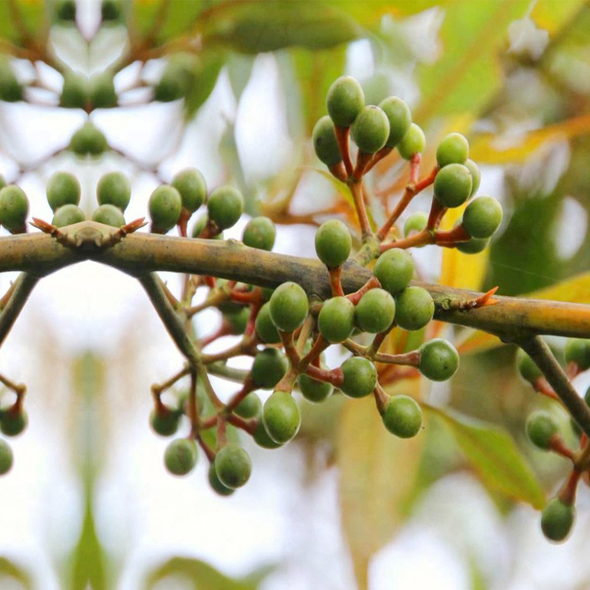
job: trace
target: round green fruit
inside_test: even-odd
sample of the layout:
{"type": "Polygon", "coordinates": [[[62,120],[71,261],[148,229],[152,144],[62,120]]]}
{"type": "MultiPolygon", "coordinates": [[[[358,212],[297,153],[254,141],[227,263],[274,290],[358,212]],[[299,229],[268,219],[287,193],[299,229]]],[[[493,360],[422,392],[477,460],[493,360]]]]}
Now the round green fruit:
{"type": "Polygon", "coordinates": [[[256,417],[261,413],[262,405],[260,398],[256,393],[252,392],[247,395],[234,409],[235,414],[245,419],[250,419],[256,417]]]}
{"type": "Polygon", "coordinates": [[[152,410],[150,417],[150,425],[154,432],[161,436],[165,437],[170,436],[176,433],[180,424],[181,412],[175,410],[171,408],[165,407],[160,411],[152,410]]]}
{"type": "Polygon", "coordinates": [[[79,207],[72,204],[61,206],[54,214],[51,224],[59,228],[64,227],[85,221],[86,220],[86,216],[83,210],[79,207]]]}
{"type": "Polygon", "coordinates": [[[476,199],[470,202],[464,211],[462,225],[467,232],[472,238],[481,239],[485,239],[489,238],[496,232],[500,225],[503,217],[503,211],[499,202],[495,198],[484,196],[476,199]]]}
{"type": "Polygon", "coordinates": [[[64,74],[64,79],[60,99],[60,106],[67,108],[85,108],[88,97],[88,82],[86,78],[71,71],[66,71],[64,74]]]}
{"type": "Polygon", "coordinates": [[[15,185],[8,185],[0,190],[0,223],[12,233],[23,233],[26,229],[25,223],[29,210],[29,201],[24,191],[19,187],[15,185]]]}
{"type": "Polygon", "coordinates": [[[471,159],[467,159],[464,164],[468,169],[471,175],[472,179],[472,188],[471,192],[470,197],[476,193],[479,188],[481,180],[481,173],[479,168],[477,164],[471,159]]]}
{"type": "Polygon", "coordinates": [[[387,430],[393,434],[401,438],[411,438],[417,435],[422,426],[423,417],[421,408],[413,398],[405,395],[396,395],[391,398],[388,403],[382,416],[383,423],[387,430]]]}
{"type": "Polygon", "coordinates": [[[424,376],[433,381],[444,381],[449,379],[457,372],[459,365],[459,356],[457,351],[453,345],[444,339],[436,338],[421,345],[419,350],[420,356],[419,370],[424,376]]]}
{"type": "Polygon", "coordinates": [[[167,185],[161,185],[154,190],[150,197],[148,204],[149,213],[152,220],[152,230],[158,233],[165,233],[177,224],[181,214],[182,202],[180,194],[174,187],[167,185]]]}
{"type": "Polygon", "coordinates": [[[354,328],[355,310],[354,304],[347,297],[334,297],[324,302],[318,316],[318,327],[321,334],[326,340],[332,344],[342,342],[351,335],[354,328]]]}
{"type": "Polygon", "coordinates": [[[317,231],[315,237],[315,248],[319,259],[329,268],[336,268],[342,265],[349,257],[352,246],[352,238],[349,230],[343,222],[337,219],[333,219],[323,223],[317,231]]]}
{"type": "Polygon", "coordinates": [[[289,362],[286,356],[279,350],[275,348],[266,348],[258,353],[255,358],[252,366],[251,373],[252,380],[256,386],[265,389],[271,389],[279,382],[289,369],[289,362]]]}
{"type": "Polygon", "coordinates": [[[326,400],[333,392],[333,386],[329,383],[317,380],[306,374],[301,374],[299,377],[299,388],[304,398],[313,403],[320,403],[326,400]]]}
{"type": "Polygon", "coordinates": [[[387,117],[389,122],[389,135],[386,144],[389,147],[395,147],[403,138],[410,128],[412,121],[411,112],[409,107],[405,101],[395,96],[391,96],[382,101],[379,105],[387,117]]]}
{"type": "Polygon", "coordinates": [[[94,108],[112,108],[118,106],[118,97],[115,88],[113,74],[109,72],[105,72],[93,77],[90,83],[90,100],[94,108]]]}
{"type": "Polygon", "coordinates": [[[410,286],[403,290],[396,298],[396,322],[398,326],[406,330],[419,330],[426,326],[432,319],[434,314],[435,308],[434,302],[429,292],[420,287],[410,286]]]}
{"type": "Polygon", "coordinates": [[[565,504],[557,497],[550,500],[545,507],[542,513],[541,524],[541,528],[544,535],[548,540],[555,542],[561,542],[565,540],[569,534],[573,525],[575,518],[575,506],[565,504]]]}
{"type": "Polygon", "coordinates": [[[208,470],[208,479],[210,486],[214,492],[221,496],[229,496],[233,494],[235,490],[227,487],[220,481],[215,468],[215,464],[211,463],[208,470]]]}
{"type": "Polygon", "coordinates": [[[374,333],[379,333],[388,329],[394,321],[395,313],[395,302],[391,294],[383,289],[376,288],[368,291],[361,298],[356,307],[356,324],[363,332],[374,333]]]}
{"type": "Polygon", "coordinates": [[[490,241],[489,239],[481,239],[471,238],[470,240],[463,242],[458,243],[456,246],[457,250],[465,254],[476,254],[481,252],[486,249],[489,245],[490,241]]]}
{"type": "Polygon", "coordinates": [[[73,174],[66,172],[55,172],[49,179],[47,183],[46,190],[47,199],[50,206],[54,212],[61,207],[68,204],[76,206],[80,204],[81,188],[79,181],[73,174]]]}
{"type": "Polygon", "coordinates": [[[28,417],[25,411],[15,412],[9,408],[0,410],[0,431],[7,436],[16,436],[22,433],[26,428],[28,424],[28,417]]]}
{"type": "Polygon", "coordinates": [[[255,430],[253,436],[254,440],[258,446],[267,449],[276,449],[282,446],[282,443],[278,443],[271,439],[265,427],[262,419],[259,419],[255,430]]]}
{"type": "Polygon", "coordinates": [[[273,222],[267,217],[261,215],[250,220],[245,227],[242,239],[244,244],[249,247],[271,251],[274,245],[276,236],[276,228],[273,222]]]}
{"type": "Polygon", "coordinates": [[[287,282],[280,285],[273,293],[269,302],[271,318],[277,329],[286,332],[292,332],[301,326],[307,317],[309,309],[309,305],[307,295],[303,289],[298,284],[291,282],[287,282]]]}
{"type": "Polygon", "coordinates": [[[462,134],[456,133],[451,133],[444,138],[440,143],[437,149],[436,154],[437,163],[441,168],[453,163],[464,164],[469,156],[469,144],[467,140],[462,134]]]}
{"type": "Polygon", "coordinates": [[[232,334],[237,335],[244,334],[251,314],[250,309],[246,307],[236,310],[227,312],[223,314],[223,319],[227,322],[232,334]]]}
{"type": "Polygon", "coordinates": [[[358,115],[353,124],[351,129],[353,138],[360,151],[364,153],[372,154],[377,152],[384,147],[388,139],[390,130],[388,118],[381,108],[372,105],[364,107],[358,115]]]}
{"type": "Polygon", "coordinates": [[[426,142],[424,133],[420,127],[413,122],[406,133],[396,147],[401,157],[409,161],[415,154],[424,152],[425,143],[426,142]]]}
{"type": "Polygon", "coordinates": [[[534,445],[541,449],[546,450],[550,449],[550,442],[552,437],[559,432],[558,422],[548,413],[543,411],[536,411],[529,416],[526,423],[526,432],[529,439],[534,445]]]}
{"type": "Polygon", "coordinates": [[[576,363],[580,371],[585,371],[590,368],[590,340],[571,338],[567,340],[564,353],[565,353],[565,357],[566,363],[576,363]]]}
{"type": "Polygon", "coordinates": [[[379,281],[383,289],[384,289],[394,296],[408,287],[414,273],[414,264],[411,255],[404,250],[393,248],[381,254],[376,263],[373,270],[373,274],[379,281]]]}
{"type": "Polygon", "coordinates": [[[262,342],[269,344],[274,344],[279,343],[281,339],[276,327],[272,320],[270,312],[270,303],[265,303],[260,309],[255,321],[255,331],[262,342]]]}
{"type": "Polygon", "coordinates": [[[364,94],[361,86],[355,78],[348,76],[342,76],[333,82],[328,91],[326,99],[326,104],[329,115],[335,125],[342,127],[347,127],[353,124],[357,117],[364,107],[364,94]]]}
{"type": "Polygon", "coordinates": [[[212,192],[208,199],[207,206],[209,219],[216,223],[219,229],[222,230],[232,227],[240,218],[244,209],[244,202],[241,193],[236,189],[230,186],[222,186],[212,192]]]}
{"type": "Polygon", "coordinates": [[[377,372],[373,363],[364,357],[353,356],[348,359],[342,364],[341,368],[343,375],[343,381],[340,387],[341,391],[346,395],[353,398],[361,398],[370,394],[375,388],[377,384],[377,372]]]}
{"type": "Polygon", "coordinates": [[[539,378],[543,376],[541,371],[527,353],[520,349],[519,349],[516,356],[516,365],[519,373],[522,378],[530,383],[534,383],[539,378]]]}
{"type": "Polygon", "coordinates": [[[241,447],[236,444],[229,444],[219,451],[214,462],[216,473],[219,480],[224,486],[230,489],[236,489],[246,484],[250,477],[252,467],[250,458],[247,452],[241,447]]]}
{"type": "Polygon", "coordinates": [[[315,152],[319,160],[329,167],[336,165],[342,160],[341,154],[335,133],[334,124],[328,115],[320,118],[314,127],[312,135],[312,140],[315,152]]]}
{"type": "Polygon", "coordinates": [[[419,233],[424,230],[427,226],[428,222],[428,215],[423,212],[418,212],[409,216],[406,221],[404,225],[404,236],[407,237],[414,233],[419,233]]]}
{"type": "Polygon", "coordinates": [[[437,173],[434,183],[434,194],[438,202],[443,206],[449,208],[454,208],[463,204],[469,197],[472,191],[472,177],[467,167],[461,164],[448,164],[437,173]]]}
{"type": "Polygon", "coordinates": [[[194,469],[198,459],[198,449],[194,440],[184,439],[177,439],[170,442],[165,451],[164,460],[166,468],[172,475],[182,476],[186,475],[194,469]]]}
{"type": "Polygon", "coordinates": [[[103,154],[108,148],[108,144],[106,138],[103,133],[99,130],[91,123],[85,123],[82,127],[75,132],[70,141],[70,149],[76,154],[80,156],[88,156],[86,155],[97,156],[103,154]]]}
{"type": "Polygon", "coordinates": [[[126,224],[123,214],[119,208],[109,204],[100,205],[91,216],[93,221],[114,227],[121,227],[126,224]]]}
{"type": "Polygon", "coordinates": [[[290,393],[282,391],[275,391],[265,402],[263,409],[262,417],[266,431],[271,439],[279,444],[284,444],[294,438],[300,428],[301,420],[300,410],[297,403],[290,393]]]}
{"type": "Polygon", "coordinates": [[[107,204],[115,206],[124,212],[129,204],[131,197],[131,186],[127,177],[123,174],[119,172],[112,172],[104,175],[99,179],[97,186],[97,198],[99,205],[103,205],[107,204]]]}
{"type": "Polygon", "coordinates": [[[0,440],[0,475],[4,475],[10,471],[12,467],[13,463],[13,453],[11,447],[4,440],[0,440]]]}
{"type": "Polygon", "coordinates": [[[173,177],[171,185],[180,193],[183,207],[193,214],[205,201],[207,196],[207,187],[205,179],[201,172],[195,168],[189,168],[179,172],[173,177]]]}

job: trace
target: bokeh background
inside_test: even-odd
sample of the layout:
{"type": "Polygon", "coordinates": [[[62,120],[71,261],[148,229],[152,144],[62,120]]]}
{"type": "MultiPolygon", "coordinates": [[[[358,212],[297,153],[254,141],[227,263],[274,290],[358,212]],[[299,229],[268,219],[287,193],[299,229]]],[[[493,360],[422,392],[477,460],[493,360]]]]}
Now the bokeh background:
{"type": "MultiPolygon", "coordinates": [[[[28,386],[29,429],[13,443],[16,460],[12,473],[0,482],[0,588],[11,589],[305,590],[309,589],[576,590],[590,589],[590,494],[582,484],[574,533],[564,546],[549,545],[540,533],[538,508],[566,476],[566,462],[533,449],[524,438],[524,420],[533,408],[549,407],[560,417],[567,440],[574,441],[567,417],[538,397],[515,376],[513,349],[471,332],[436,326],[438,333],[454,340],[462,354],[462,366],[451,383],[403,382],[395,387],[437,407],[452,408],[459,422],[429,417],[423,434],[410,441],[396,441],[384,431],[372,405],[334,397],[321,407],[302,403],[304,423],[299,438],[280,451],[267,451],[245,442],[255,464],[250,484],[230,498],[218,498],[207,486],[205,461],[187,478],[173,478],[162,468],[165,443],[149,429],[150,386],[176,371],[182,360],[135,280],[88,262],[42,280],[0,354],[1,371],[28,386]],[[518,452],[521,470],[505,476],[502,459],[518,452]],[[498,427],[503,433],[495,449],[478,454],[498,427]]],[[[498,285],[502,294],[590,302],[588,219],[590,200],[590,7],[584,0],[327,1],[137,0],[124,3],[124,17],[100,27],[101,0],[79,0],[76,24],[51,21],[56,4],[29,0],[0,0],[0,47],[21,81],[42,80],[17,104],[0,103],[0,172],[26,189],[34,216],[51,219],[43,187],[54,170],[74,171],[83,184],[82,207],[90,214],[96,206],[95,185],[102,173],[121,169],[132,178],[133,195],[126,219],[144,216],[150,191],[185,166],[198,166],[212,187],[231,181],[243,190],[249,215],[265,213],[279,223],[276,251],[313,257],[314,226],[335,213],[354,226],[355,217],[339,186],[328,179],[310,149],[311,128],[325,112],[324,97],[330,82],[345,72],[359,79],[371,104],[393,93],[406,99],[428,139],[424,171],[432,167],[437,141],[451,130],[464,133],[471,141],[471,157],[482,166],[482,193],[499,197],[506,218],[489,251],[472,257],[432,248],[416,254],[421,277],[451,286],[486,289],[498,285]],[[63,77],[45,64],[32,65],[9,52],[15,38],[14,7],[30,30],[52,24],[46,42],[56,57],[78,73],[92,74],[116,65],[133,50],[131,42],[156,29],[155,47],[190,48],[194,58],[193,80],[186,100],[152,103],[152,91],[172,55],[166,51],[120,69],[115,78],[121,107],[95,111],[90,117],[119,151],[87,163],[66,152],[51,158],[88,116],[82,111],[57,108],[63,77]]],[[[406,182],[407,166],[393,155],[379,166],[369,184],[374,214],[378,220],[406,182]]],[[[215,331],[220,317],[209,311],[200,315],[195,329],[203,335],[215,331]]],[[[414,202],[408,213],[429,207],[430,192],[414,202]]],[[[232,386],[216,380],[222,397],[233,393],[232,386]]],[[[226,236],[239,238],[248,216],[226,236]]],[[[589,380],[582,374],[574,383],[584,393],[589,380]]],[[[178,276],[165,276],[173,290],[181,285],[178,276]]],[[[2,275],[0,287],[6,289],[14,276],[2,275]]]]}

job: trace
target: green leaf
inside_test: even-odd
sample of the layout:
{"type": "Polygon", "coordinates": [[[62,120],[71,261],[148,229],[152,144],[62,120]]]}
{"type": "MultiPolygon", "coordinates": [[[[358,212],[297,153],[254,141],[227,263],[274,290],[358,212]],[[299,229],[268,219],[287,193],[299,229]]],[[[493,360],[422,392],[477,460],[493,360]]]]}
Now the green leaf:
{"type": "Polygon", "coordinates": [[[227,62],[227,71],[232,91],[237,101],[239,101],[250,79],[254,62],[254,57],[233,53],[229,58],[227,62]]]}
{"type": "Polygon", "coordinates": [[[440,419],[450,430],[463,454],[475,471],[484,485],[513,499],[526,502],[540,510],[545,505],[545,495],[531,468],[519,451],[510,435],[505,431],[492,424],[479,421],[450,410],[442,410],[423,403],[423,408],[430,414],[440,419]]]}
{"type": "Polygon", "coordinates": [[[185,99],[185,117],[190,120],[209,97],[214,88],[222,68],[226,60],[226,53],[213,49],[204,51],[195,59],[191,73],[189,87],[185,99]]]}
{"type": "Polygon", "coordinates": [[[16,0],[12,3],[7,0],[0,1],[0,38],[7,40],[19,46],[24,46],[26,41],[27,36],[37,39],[45,20],[45,3],[41,0],[16,0]]]}
{"type": "Polygon", "coordinates": [[[0,557],[0,585],[5,585],[2,583],[8,580],[19,582],[21,587],[27,590],[32,590],[33,586],[33,583],[28,572],[7,558],[0,557]]]}

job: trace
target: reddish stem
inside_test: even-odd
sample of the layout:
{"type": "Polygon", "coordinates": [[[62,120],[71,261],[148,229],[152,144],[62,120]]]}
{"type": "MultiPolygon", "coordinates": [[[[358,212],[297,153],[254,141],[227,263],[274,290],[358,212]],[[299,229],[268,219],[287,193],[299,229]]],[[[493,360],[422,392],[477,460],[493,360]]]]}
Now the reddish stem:
{"type": "Polygon", "coordinates": [[[360,300],[365,293],[373,288],[377,288],[381,287],[381,283],[379,281],[376,277],[372,276],[359,290],[346,296],[354,305],[357,305],[360,300]]]}
{"type": "Polygon", "coordinates": [[[345,127],[335,126],[335,133],[343,163],[346,172],[346,176],[351,176],[353,172],[353,166],[350,154],[349,138],[350,134],[350,127],[345,127]]]}
{"type": "Polygon", "coordinates": [[[367,213],[363,197],[362,182],[359,180],[355,180],[349,184],[349,188],[353,197],[362,234],[363,239],[373,235],[367,213]]]}
{"type": "Polygon", "coordinates": [[[549,443],[549,447],[553,452],[574,462],[574,452],[566,446],[565,442],[559,434],[554,434],[550,439],[549,443]]]}
{"type": "Polygon", "coordinates": [[[332,268],[328,269],[329,271],[331,289],[333,297],[337,297],[344,296],[344,293],[340,279],[342,270],[342,265],[336,268],[332,268]]]}
{"type": "Polygon", "coordinates": [[[311,377],[317,380],[330,383],[334,386],[338,388],[342,386],[343,380],[343,374],[341,369],[339,368],[331,370],[325,369],[321,369],[311,364],[307,366],[306,373],[311,377]]]}

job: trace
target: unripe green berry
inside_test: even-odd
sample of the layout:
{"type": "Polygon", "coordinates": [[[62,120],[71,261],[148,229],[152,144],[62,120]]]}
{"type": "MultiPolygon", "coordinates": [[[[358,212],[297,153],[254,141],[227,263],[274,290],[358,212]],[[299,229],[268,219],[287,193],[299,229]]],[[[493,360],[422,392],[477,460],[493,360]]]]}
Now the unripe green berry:
{"type": "Polygon", "coordinates": [[[88,97],[88,82],[86,78],[71,71],[64,72],[64,80],[60,97],[60,106],[67,108],[85,108],[88,97]]]}
{"type": "Polygon", "coordinates": [[[480,185],[481,179],[481,173],[479,168],[477,164],[471,159],[467,159],[464,164],[468,169],[471,175],[472,179],[472,188],[471,192],[470,197],[474,195],[477,191],[480,185]]]}
{"type": "Polygon", "coordinates": [[[4,59],[0,59],[0,100],[7,102],[17,102],[23,99],[23,86],[18,80],[13,69],[8,61],[4,59]]]}
{"type": "Polygon", "coordinates": [[[437,149],[436,154],[437,163],[441,168],[447,165],[455,163],[464,164],[469,155],[469,144],[467,140],[462,134],[456,133],[452,133],[443,138],[437,149]]]}
{"type": "Polygon", "coordinates": [[[324,401],[332,394],[333,386],[329,383],[317,380],[306,374],[301,374],[299,377],[299,388],[304,398],[313,403],[319,403],[324,401]]]}
{"type": "Polygon", "coordinates": [[[414,264],[411,255],[404,250],[393,248],[383,253],[378,259],[373,270],[373,274],[379,281],[384,289],[394,296],[406,288],[413,277],[414,271],[414,264]]]}
{"type": "Polygon", "coordinates": [[[177,173],[173,178],[171,184],[180,194],[182,202],[182,206],[190,212],[193,213],[204,203],[207,196],[207,186],[203,175],[197,168],[188,168],[177,173]]]}
{"type": "Polygon", "coordinates": [[[118,97],[115,88],[113,74],[109,72],[104,72],[93,77],[90,83],[90,100],[94,108],[112,108],[117,106],[118,102],[118,97]]]}
{"type": "Polygon", "coordinates": [[[25,223],[29,210],[29,201],[24,191],[19,187],[15,185],[9,185],[0,190],[0,223],[12,233],[20,233],[25,231],[26,227],[25,223]]]}
{"type": "Polygon", "coordinates": [[[401,438],[411,438],[418,434],[422,426],[423,417],[421,408],[413,398],[405,395],[396,395],[391,398],[387,404],[382,416],[383,423],[387,430],[393,434],[401,438]]]}
{"type": "Polygon", "coordinates": [[[148,205],[150,216],[152,220],[152,230],[160,233],[164,233],[168,231],[177,224],[180,217],[182,204],[180,193],[174,187],[167,185],[161,185],[154,190],[150,197],[148,205]]]}
{"type": "Polygon", "coordinates": [[[309,306],[307,295],[303,289],[298,284],[291,282],[285,282],[278,287],[273,293],[269,301],[270,307],[270,314],[273,322],[277,329],[287,332],[292,332],[301,326],[308,314],[309,306]]]}
{"type": "Polygon", "coordinates": [[[209,218],[216,223],[220,230],[227,229],[235,225],[242,215],[244,208],[244,202],[241,193],[236,189],[230,186],[222,186],[211,193],[208,200],[207,205],[209,218]]]}
{"type": "Polygon", "coordinates": [[[476,254],[481,252],[487,248],[490,242],[490,239],[480,239],[472,238],[465,242],[461,242],[456,245],[457,250],[465,254],[476,254]]]}
{"type": "Polygon", "coordinates": [[[326,104],[329,115],[335,125],[342,127],[347,127],[352,125],[364,106],[364,94],[361,86],[355,78],[348,76],[342,76],[333,82],[328,91],[326,99],[326,104]]]}
{"type": "Polygon", "coordinates": [[[75,132],[70,141],[70,149],[76,154],[80,156],[85,156],[89,155],[96,156],[100,155],[108,149],[108,144],[105,135],[91,123],[85,123],[82,127],[75,132]]]}
{"type": "Polygon", "coordinates": [[[237,335],[244,334],[251,314],[250,309],[246,307],[241,308],[241,309],[224,313],[223,314],[224,321],[228,324],[232,334],[237,335]]]}
{"type": "Polygon", "coordinates": [[[381,108],[371,105],[363,108],[356,118],[352,126],[352,136],[360,151],[364,153],[372,154],[375,153],[384,147],[388,139],[390,130],[388,118],[381,108]]]}
{"type": "Polygon", "coordinates": [[[210,485],[214,492],[221,496],[228,496],[234,494],[235,490],[227,487],[220,481],[215,468],[215,464],[211,463],[208,470],[208,480],[210,485]]]}
{"type": "Polygon", "coordinates": [[[420,350],[420,357],[419,370],[424,376],[433,381],[444,381],[450,379],[455,373],[459,366],[459,356],[454,346],[444,339],[436,338],[421,345],[420,350]]]}
{"type": "Polygon", "coordinates": [[[428,219],[428,215],[423,212],[418,212],[409,216],[406,221],[404,225],[404,236],[407,237],[413,233],[418,233],[422,231],[427,227],[428,219]]]}
{"type": "Polygon", "coordinates": [[[46,190],[47,199],[50,206],[54,212],[61,207],[69,204],[77,206],[80,202],[81,188],[79,181],[74,175],[66,172],[55,172],[49,179],[47,183],[46,190]]]}
{"type": "Polygon", "coordinates": [[[131,196],[131,187],[128,178],[123,174],[119,172],[113,172],[103,175],[99,180],[97,186],[97,198],[99,205],[109,204],[117,207],[124,212],[130,202],[131,196]]]}
{"type": "Polygon", "coordinates": [[[256,428],[253,435],[254,440],[258,446],[267,449],[276,449],[282,446],[282,443],[278,443],[271,439],[265,427],[262,419],[259,419],[256,428]]]}
{"type": "Polygon", "coordinates": [[[406,133],[396,147],[401,157],[409,161],[415,154],[424,152],[425,143],[426,142],[424,133],[420,127],[413,122],[406,133]]]}
{"type": "Polygon", "coordinates": [[[342,265],[349,257],[352,246],[352,240],[350,232],[346,225],[341,221],[337,219],[332,219],[323,223],[317,231],[315,237],[315,248],[319,259],[329,268],[336,268],[342,265]]]}
{"type": "Polygon", "coordinates": [[[318,316],[318,328],[323,337],[332,344],[342,342],[351,335],[354,328],[355,308],[353,303],[347,297],[334,297],[324,302],[318,316]]]}
{"type": "Polygon", "coordinates": [[[275,348],[266,348],[258,353],[255,358],[252,366],[251,373],[252,380],[256,386],[265,389],[271,389],[279,382],[289,369],[289,362],[286,356],[279,350],[275,348]]]}
{"type": "Polygon", "coordinates": [[[536,411],[529,416],[526,423],[526,432],[529,439],[534,445],[543,450],[548,450],[550,446],[550,441],[553,436],[558,433],[559,429],[558,423],[549,413],[542,411],[536,411]]]}
{"type": "Polygon", "coordinates": [[[69,204],[61,207],[55,212],[51,224],[59,228],[82,222],[86,220],[86,216],[83,210],[79,207],[73,204],[69,204]]]}
{"type": "Polygon", "coordinates": [[[55,9],[55,14],[57,19],[63,21],[70,22],[74,22],[76,19],[76,4],[75,0],[58,0],[55,9]]]}
{"type": "Polygon", "coordinates": [[[1,410],[0,411],[0,431],[7,436],[16,436],[22,433],[28,425],[28,417],[25,411],[14,412],[11,408],[6,408],[1,410]]]}
{"type": "Polygon", "coordinates": [[[520,349],[519,349],[516,356],[516,363],[517,369],[521,377],[528,382],[533,383],[539,378],[543,376],[541,371],[527,353],[520,349]]]}
{"type": "Polygon", "coordinates": [[[261,413],[262,405],[260,398],[256,393],[252,392],[247,395],[234,409],[235,414],[245,419],[250,419],[256,417],[261,413]]]}
{"type": "Polygon", "coordinates": [[[426,326],[432,319],[434,314],[435,308],[434,302],[429,292],[420,287],[410,286],[403,290],[396,298],[396,322],[399,327],[406,330],[419,330],[426,326]]]}
{"type": "Polygon", "coordinates": [[[170,442],[165,451],[164,460],[166,468],[172,475],[182,476],[186,475],[194,469],[198,459],[198,449],[194,440],[184,439],[177,439],[170,442]]]}
{"type": "Polygon", "coordinates": [[[284,444],[294,438],[300,428],[301,420],[300,410],[297,403],[290,393],[283,391],[275,391],[265,402],[262,415],[265,428],[270,438],[277,443],[284,444]]]}
{"type": "Polygon", "coordinates": [[[312,140],[315,152],[319,160],[329,167],[339,163],[342,159],[332,120],[327,116],[320,118],[314,127],[312,135],[312,140]]]}
{"type": "Polygon", "coordinates": [[[379,105],[389,120],[389,135],[386,144],[389,147],[395,147],[403,138],[410,128],[412,121],[411,112],[409,107],[405,101],[398,97],[392,96],[383,100],[379,105]]]}
{"type": "Polygon", "coordinates": [[[4,440],[0,440],[0,475],[4,475],[9,472],[12,467],[13,463],[13,453],[11,447],[4,440]]]}
{"type": "Polygon", "coordinates": [[[265,303],[260,309],[255,321],[255,329],[258,336],[262,342],[269,344],[279,343],[281,339],[276,327],[272,320],[270,312],[270,303],[265,303]]]}
{"type": "Polygon", "coordinates": [[[276,236],[276,228],[273,222],[268,217],[260,216],[252,219],[248,222],[244,230],[242,239],[244,244],[249,247],[271,251],[274,245],[276,236]]]}
{"type": "Polygon", "coordinates": [[[241,447],[236,444],[229,444],[219,451],[214,462],[216,473],[221,483],[226,487],[232,489],[236,489],[246,484],[250,477],[252,467],[250,458],[247,452],[241,447]]]}
{"type": "Polygon", "coordinates": [[[472,179],[469,171],[463,164],[450,164],[440,170],[437,174],[434,183],[434,194],[439,203],[444,207],[453,208],[460,206],[469,198],[472,190],[472,179]]]}
{"type": "MultiPolygon", "coordinates": [[[[198,239],[208,222],[208,215],[205,213],[198,218],[193,227],[192,237],[198,239]]],[[[208,239],[214,239],[223,240],[223,232],[221,232],[208,239]]]]}
{"type": "Polygon", "coordinates": [[[559,498],[555,497],[549,501],[542,512],[541,525],[542,531],[544,535],[549,541],[560,542],[565,540],[569,534],[575,519],[576,510],[574,506],[564,504],[559,498]]]}
{"type": "Polygon", "coordinates": [[[495,198],[484,196],[475,199],[469,203],[464,212],[462,224],[464,228],[472,238],[483,239],[489,238],[496,232],[500,225],[503,217],[503,212],[500,204],[495,198]]]}
{"type": "Polygon", "coordinates": [[[353,356],[348,359],[342,364],[341,368],[343,375],[343,381],[340,387],[341,391],[347,396],[355,398],[361,398],[370,394],[375,388],[377,384],[377,372],[373,363],[364,357],[353,356]]]}
{"type": "Polygon", "coordinates": [[[370,290],[363,295],[356,307],[355,317],[357,326],[364,332],[373,333],[379,333],[388,329],[393,322],[395,314],[395,302],[391,294],[383,289],[376,288],[370,290]]]}
{"type": "Polygon", "coordinates": [[[590,340],[574,338],[567,339],[567,342],[564,350],[566,363],[576,363],[580,371],[586,371],[590,366],[590,340]]]}
{"type": "Polygon", "coordinates": [[[101,205],[96,209],[92,215],[92,219],[93,221],[114,227],[121,227],[126,224],[123,214],[119,208],[113,205],[105,204],[106,205],[101,205]]]}
{"type": "Polygon", "coordinates": [[[111,21],[115,21],[119,19],[121,15],[121,0],[103,0],[101,6],[101,18],[102,22],[111,21]]]}
{"type": "Polygon", "coordinates": [[[180,424],[181,412],[175,410],[166,406],[158,411],[152,410],[150,417],[150,425],[154,432],[161,436],[167,437],[176,433],[180,424]]]}

